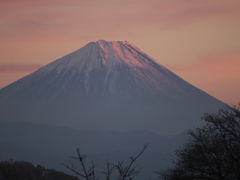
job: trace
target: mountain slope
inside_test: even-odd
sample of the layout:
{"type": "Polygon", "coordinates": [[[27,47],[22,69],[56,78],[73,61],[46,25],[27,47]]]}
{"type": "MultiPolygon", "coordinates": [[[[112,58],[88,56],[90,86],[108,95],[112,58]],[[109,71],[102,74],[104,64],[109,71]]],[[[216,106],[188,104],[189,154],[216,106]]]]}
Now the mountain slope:
{"type": "MultiPolygon", "coordinates": [[[[164,136],[148,131],[134,131],[122,133],[108,131],[108,132],[99,131],[89,132],[78,131],[73,129],[55,126],[51,126],[42,124],[40,125],[24,122],[4,123],[0,122],[0,149],[1,159],[6,160],[12,158],[16,161],[28,161],[33,163],[36,165],[41,164],[47,168],[51,168],[68,173],[70,173],[70,171],[60,164],[62,163],[67,164],[77,163],[78,168],[78,162],[68,156],[76,156],[76,148],[80,148],[80,152],[87,155],[86,164],[93,162],[97,164],[96,170],[99,172],[95,174],[101,175],[101,171],[106,171],[106,159],[111,163],[116,163],[119,161],[129,162],[129,157],[137,155],[145,143],[150,143],[147,149],[137,162],[137,166],[142,170],[137,179],[147,179],[154,175],[152,171],[167,167],[171,158],[170,155],[174,155],[174,150],[187,138],[187,134],[180,134],[176,136],[164,136]]],[[[104,179],[103,177],[99,179],[104,179]]]]}
{"type": "Polygon", "coordinates": [[[59,59],[41,68],[35,72],[19,80],[0,90],[0,105],[1,109],[0,118],[4,121],[12,121],[23,120],[63,125],[77,128],[83,130],[113,130],[122,131],[148,129],[156,132],[167,133],[177,133],[187,128],[197,124],[202,124],[197,121],[204,112],[216,110],[222,103],[204,92],[191,85],[158,63],[129,42],[117,41],[118,42],[102,40],[90,43],[82,48],[59,59]]]}
{"type": "Polygon", "coordinates": [[[108,42],[101,40],[95,43],[90,43],[84,47],[39,69],[39,70],[1,90],[1,97],[6,99],[10,98],[16,94],[22,94],[27,93],[26,97],[44,98],[48,101],[56,98],[65,94],[75,97],[90,96],[112,96],[125,94],[127,96],[159,95],[166,96],[170,98],[182,99],[201,92],[178,77],[167,69],[160,65],[133,45],[127,42],[108,42]]]}

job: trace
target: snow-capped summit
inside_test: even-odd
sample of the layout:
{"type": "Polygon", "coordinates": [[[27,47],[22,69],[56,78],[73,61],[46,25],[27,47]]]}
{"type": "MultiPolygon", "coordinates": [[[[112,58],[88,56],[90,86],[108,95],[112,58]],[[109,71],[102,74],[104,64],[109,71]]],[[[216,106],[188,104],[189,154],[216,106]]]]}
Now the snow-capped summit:
{"type": "Polygon", "coordinates": [[[46,101],[55,99],[59,97],[62,98],[65,94],[73,97],[94,96],[98,97],[115,96],[125,96],[129,97],[136,96],[163,96],[160,98],[164,98],[167,96],[170,98],[183,99],[186,97],[195,93],[193,89],[188,84],[144,53],[139,49],[137,47],[126,41],[110,41],[99,40],[99,41],[90,43],[82,48],[59,59],[41,68],[37,71],[3,89],[1,94],[5,94],[3,98],[9,98],[13,94],[27,92],[26,95],[21,94],[21,96],[27,96],[27,98],[41,99],[41,100],[45,99],[46,101]]]}
{"type": "Polygon", "coordinates": [[[99,45],[100,49],[100,53],[102,62],[101,63],[107,66],[111,67],[117,64],[125,65],[131,68],[141,67],[145,67],[146,68],[149,64],[149,60],[153,61],[152,60],[152,59],[135,46],[130,43],[126,41],[117,41],[119,42],[112,41],[108,42],[103,40],[100,40],[96,42],[99,45]]]}
{"type": "MultiPolygon", "coordinates": [[[[100,41],[90,43],[78,50],[58,59],[27,76],[19,80],[0,90],[0,118],[6,121],[25,120],[60,124],[75,127],[86,130],[122,130],[149,129],[157,132],[173,125],[169,122],[179,122],[183,126],[181,119],[192,125],[194,121],[188,120],[193,112],[198,116],[209,108],[216,109],[221,102],[202,91],[191,85],[170,71],[132,44],[126,41],[110,41],[98,40],[100,41]],[[175,114],[169,114],[173,109],[175,114]],[[129,124],[126,128],[126,123],[129,124]]],[[[181,129],[180,126],[172,129],[181,129]]]]}

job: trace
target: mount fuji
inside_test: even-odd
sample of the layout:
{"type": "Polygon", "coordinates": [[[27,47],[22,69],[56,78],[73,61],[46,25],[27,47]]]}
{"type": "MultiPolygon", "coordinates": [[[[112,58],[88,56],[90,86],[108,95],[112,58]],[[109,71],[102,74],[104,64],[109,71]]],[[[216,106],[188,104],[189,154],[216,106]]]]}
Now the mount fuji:
{"type": "Polygon", "coordinates": [[[81,130],[88,131],[100,130],[107,131],[118,131],[122,132],[134,130],[148,130],[163,134],[176,134],[203,123],[200,120],[201,115],[206,112],[213,112],[225,104],[220,101],[188,83],[150,57],[132,44],[126,41],[110,41],[98,40],[100,41],[90,43],[78,50],[58,59],[21,79],[5,87],[0,90],[0,121],[26,121],[71,127],[81,130]]]}

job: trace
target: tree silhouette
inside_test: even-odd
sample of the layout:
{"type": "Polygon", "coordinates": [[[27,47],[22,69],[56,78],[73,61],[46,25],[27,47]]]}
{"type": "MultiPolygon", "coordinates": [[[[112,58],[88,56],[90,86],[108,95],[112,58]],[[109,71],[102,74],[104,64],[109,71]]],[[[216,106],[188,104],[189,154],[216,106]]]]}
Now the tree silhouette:
{"type": "MultiPolygon", "coordinates": [[[[126,166],[123,161],[118,161],[117,163],[113,164],[111,164],[108,160],[106,166],[107,167],[107,171],[106,172],[102,172],[105,176],[106,180],[110,180],[113,174],[115,175],[113,179],[122,180],[131,180],[137,176],[140,172],[140,169],[136,167],[136,162],[139,157],[143,154],[146,149],[148,145],[149,144],[145,144],[141,151],[135,156],[131,156],[129,162],[126,166]],[[113,173],[115,172],[116,174],[113,173]]],[[[92,162],[89,168],[86,167],[86,155],[82,154],[81,153],[79,149],[76,150],[77,153],[77,157],[69,156],[72,158],[78,160],[80,165],[80,169],[76,169],[78,168],[72,164],[71,166],[70,166],[63,164],[64,166],[80,177],[85,179],[88,180],[96,180],[100,178],[95,174],[95,169],[96,165],[92,162]]]]}
{"type": "Polygon", "coordinates": [[[190,137],[186,143],[180,148],[176,152],[176,158],[173,162],[173,167],[166,170],[156,172],[160,178],[167,180],[188,179],[198,179],[221,180],[240,180],[240,110],[239,112],[240,102],[238,106],[231,107],[229,106],[225,108],[220,109],[218,113],[212,114],[206,114],[201,118],[206,121],[206,125],[201,128],[197,128],[193,130],[187,131],[190,137]]]}
{"type": "Polygon", "coordinates": [[[1,161],[0,164],[0,180],[79,180],[78,178],[52,169],[47,169],[41,165],[37,165],[37,167],[36,167],[31,163],[23,161],[14,161],[11,159],[7,161],[1,161]]]}

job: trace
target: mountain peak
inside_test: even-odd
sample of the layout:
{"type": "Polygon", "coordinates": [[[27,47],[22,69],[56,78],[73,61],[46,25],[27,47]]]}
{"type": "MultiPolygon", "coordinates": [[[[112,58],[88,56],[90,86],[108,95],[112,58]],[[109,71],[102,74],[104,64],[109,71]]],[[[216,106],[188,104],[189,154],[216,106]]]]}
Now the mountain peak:
{"type": "Polygon", "coordinates": [[[78,50],[58,59],[27,76],[19,80],[0,90],[0,120],[15,121],[34,121],[36,122],[65,125],[83,130],[111,130],[122,131],[147,129],[157,132],[176,132],[187,128],[195,124],[195,118],[198,117],[207,110],[217,107],[220,103],[219,101],[191,85],[158,63],[131,43],[124,41],[110,41],[98,40],[100,41],[90,43],[78,50]]]}
{"type": "Polygon", "coordinates": [[[137,66],[140,67],[144,67],[145,62],[142,57],[147,55],[141,51],[137,47],[126,41],[108,41],[100,40],[96,42],[98,44],[100,48],[99,52],[102,60],[102,63],[105,65],[113,65],[113,60],[115,61],[114,65],[119,64],[124,64],[128,66],[133,67],[137,66]]]}
{"type": "Polygon", "coordinates": [[[127,41],[108,41],[100,39],[101,40],[96,41],[96,43],[110,43],[108,44],[117,43],[130,43],[126,40],[127,41]]]}
{"type": "MultiPolygon", "coordinates": [[[[66,95],[76,97],[90,96],[91,97],[109,97],[116,96],[122,98],[143,97],[157,96],[165,99],[167,97],[177,99],[181,99],[193,93],[187,89],[188,84],[143,52],[138,48],[127,41],[112,41],[99,40],[99,41],[90,43],[80,49],[54,61],[19,81],[20,85],[12,90],[5,88],[1,91],[7,94],[5,98],[10,96],[16,92],[23,92],[30,89],[33,94],[32,96],[38,98],[42,95],[45,96],[46,91],[51,91],[47,93],[50,99],[55,99],[59,96],[66,95]],[[39,80],[45,84],[47,84],[43,86],[39,84],[39,80]],[[29,86],[27,89],[25,85],[29,86]]],[[[47,97],[42,98],[47,100],[47,97]]]]}
{"type": "Polygon", "coordinates": [[[135,60],[137,59],[137,54],[141,53],[142,54],[147,55],[144,53],[134,45],[127,41],[110,41],[100,40],[96,42],[100,49],[99,50],[100,55],[102,59],[102,63],[105,65],[108,64],[107,61],[114,61],[119,64],[124,64],[132,67],[135,66],[143,67],[143,66],[139,60],[135,60]]]}

